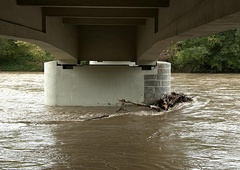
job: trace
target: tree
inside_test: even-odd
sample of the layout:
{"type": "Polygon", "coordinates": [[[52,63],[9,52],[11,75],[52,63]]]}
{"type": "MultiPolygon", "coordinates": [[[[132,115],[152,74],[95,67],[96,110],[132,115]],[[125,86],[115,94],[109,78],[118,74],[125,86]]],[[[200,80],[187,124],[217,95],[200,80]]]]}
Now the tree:
{"type": "Polygon", "coordinates": [[[171,62],[173,67],[173,71],[182,72],[240,72],[240,29],[236,29],[224,32],[223,32],[207,37],[203,37],[195,39],[183,41],[177,43],[171,48],[174,52],[169,61],[171,62]]]}
{"type": "Polygon", "coordinates": [[[48,61],[53,60],[53,56],[49,53],[43,50],[39,47],[33,44],[27,43],[28,42],[18,41],[12,40],[0,39],[0,70],[5,71],[43,71],[43,63],[48,61]]]}

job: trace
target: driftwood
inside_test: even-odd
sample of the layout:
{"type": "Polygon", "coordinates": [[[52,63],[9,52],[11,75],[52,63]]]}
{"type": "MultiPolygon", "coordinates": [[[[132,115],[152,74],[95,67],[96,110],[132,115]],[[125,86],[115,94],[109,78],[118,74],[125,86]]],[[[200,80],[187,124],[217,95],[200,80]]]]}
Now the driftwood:
{"type": "MultiPolygon", "coordinates": [[[[164,97],[159,98],[156,102],[151,105],[146,104],[142,103],[139,103],[123,99],[119,100],[121,102],[121,106],[116,112],[124,111],[128,111],[128,110],[124,108],[125,104],[129,104],[137,106],[149,108],[153,110],[155,110],[159,112],[163,111],[167,111],[170,108],[174,107],[176,104],[185,102],[189,102],[193,101],[192,97],[189,97],[185,95],[182,93],[178,93],[172,92],[172,93],[168,95],[166,94],[162,96],[164,97]]],[[[85,120],[85,121],[96,120],[105,118],[109,118],[111,116],[109,115],[103,114],[105,115],[102,115],[90,118],[85,120]]]]}
{"type": "Polygon", "coordinates": [[[95,120],[99,119],[108,118],[110,116],[108,115],[102,115],[100,116],[99,116],[87,119],[85,121],[95,120]]]}
{"type": "Polygon", "coordinates": [[[123,99],[119,100],[122,104],[121,105],[121,107],[116,111],[118,112],[122,110],[129,111],[125,109],[124,106],[126,104],[130,104],[138,106],[150,108],[154,110],[161,111],[162,109],[156,105],[149,105],[142,103],[133,102],[128,100],[123,99]]]}
{"type": "Polygon", "coordinates": [[[134,102],[123,99],[119,100],[122,103],[120,108],[116,111],[118,112],[122,110],[127,110],[124,107],[124,106],[126,103],[138,106],[145,107],[155,110],[159,112],[162,111],[166,111],[170,108],[174,107],[176,104],[185,102],[189,102],[193,101],[192,97],[189,97],[181,93],[172,92],[172,93],[168,95],[166,94],[158,100],[153,104],[151,105],[146,105],[148,104],[134,102]]]}

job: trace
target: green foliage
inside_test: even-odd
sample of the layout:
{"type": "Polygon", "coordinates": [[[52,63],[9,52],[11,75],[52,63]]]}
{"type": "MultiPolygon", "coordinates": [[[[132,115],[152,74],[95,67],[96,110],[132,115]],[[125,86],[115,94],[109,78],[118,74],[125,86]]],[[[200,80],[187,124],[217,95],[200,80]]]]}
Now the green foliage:
{"type": "Polygon", "coordinates": [[[26,42],[10,40],[2,39],[0,39],[0,71],[43,71],[43,63],[49,61],[53,60],[53,56],[49,53],[43,50],[39,47],[35,45],[26,42]]]}
{"type": "Polygon", "coordinates": [[[170,61],[172,63],[173,71],[178,72],[240,72],[240,29],[237,29],[219,33],[208,37],[204,37],[191,40],[183,41],[177,43],[171,48],[173,52],[171,56],[170,61]]]}

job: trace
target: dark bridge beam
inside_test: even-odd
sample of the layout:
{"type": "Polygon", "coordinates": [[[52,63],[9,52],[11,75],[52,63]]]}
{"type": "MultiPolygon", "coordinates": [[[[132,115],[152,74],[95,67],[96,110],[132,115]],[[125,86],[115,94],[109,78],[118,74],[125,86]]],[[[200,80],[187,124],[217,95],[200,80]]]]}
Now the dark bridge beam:
{"type": "Polygon", "coordinates": [[[146,24],[146,20],[144,19],[130,19],[114,18],[63,18],[63,23],[65,24],[82,25],[144,25],[146,24]]]}
{"type": "Polygon", "coordinates": [[[154,18],[158,16],[158,9],[138,9],[120,8],[116,9],[110,8],[67,8],[49,7],[45,7],[41,10],[43,11],[43,16],[65,17],[72,17],[97,18],[107,17],[114,18],[118,17],[123,18],[154,18]]]}
{"type": "Polygon", "coordinates": [[[142,9],[134,8],[136,9],[126,8],[115,8],[117,9],[111,8],[74,8],[54,7],[44,7],[42,8],[43,22],[43,31],[46,31],[46,18],[47,16],[54,17],[63,17],[90,18],[116,18],[121,19],[119,18],[126,19],[141,19],[152,18],[156,21],[154,27],[156,33],[158,30],[158,9],[145,9],[147,8],[142,9]]]}
{"type": "Polygon", "coordinates": [[[52,7],[63,6],[69,6],[88,7],[125,7],[136,8],[134,7],[141,8],[154,8],[165,7],[169,7],[169,0],[17,0],[17,4],[20,5],[48,6],[52,7]]]}

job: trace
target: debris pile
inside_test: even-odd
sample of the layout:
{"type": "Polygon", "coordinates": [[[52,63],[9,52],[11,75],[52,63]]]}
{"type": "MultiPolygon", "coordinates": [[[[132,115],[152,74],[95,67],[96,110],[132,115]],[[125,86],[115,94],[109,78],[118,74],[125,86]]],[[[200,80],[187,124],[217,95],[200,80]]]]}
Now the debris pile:
{"type": "MultiPolygon", "coordinates": [[[[167,94],[164,95],[160,98],[154,103],[150,105],[142,103],[133,102],[128,100],[123,99],[119,100],[121,103],[121,107],[115,112],[125,111],[129,112],[128,110],[124,108],[125,104],[129,104],[137,106],[144,107],[154,110],[155,110],[159,112],[163,111],[167,111],[175,106],[180,103],[187,102],[192,102],[193,100],[193,98],[185,95],[186,94],[173,92],[172,93],[167,95],[167,94]]],[[[84,121],[96,120],[100,119],[109,118],[110,116],[111,115],[103,114],[105,115],[101,115],[87,119],[84,121]]]]}
{"type": "Polygon", "coordinates": [[[138,103],[130,101],[124,99],[118,100],[121,102],[121,106],[118,110],[117,112],[121,111],[122,110],[127,110],[125,109],[124,109],[124,105],[127,104],[132,104],[138,106],[146,107],[150,108],[159,112],[162,111],[166,111],[170,109],[168,108],[172,108],[176,105],[180,103],[186,102],[190,102],[193,101],[193,98],[185,95],[186,94],[173,92],[170,94],[166,94],[154,103],[152,105],[148,105],[143,103],[138,103]]]}

